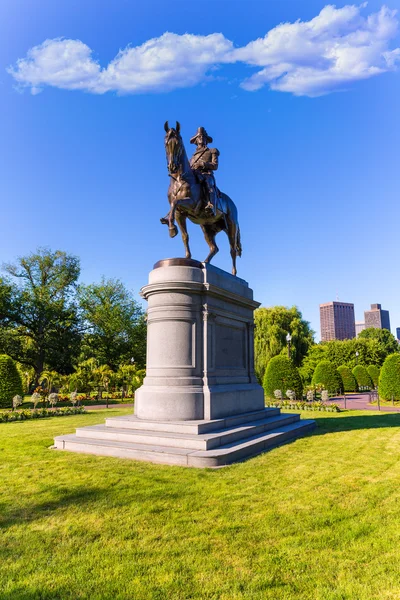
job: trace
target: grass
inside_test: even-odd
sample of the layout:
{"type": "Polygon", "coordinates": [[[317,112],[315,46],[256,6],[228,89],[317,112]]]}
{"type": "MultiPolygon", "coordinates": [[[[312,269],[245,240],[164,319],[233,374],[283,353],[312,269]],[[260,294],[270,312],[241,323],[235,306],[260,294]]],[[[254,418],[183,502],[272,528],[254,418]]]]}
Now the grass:
{"type": "Polygon", "coordinates": [[[220,470],[194,470],[49,450],[55,435],[73,431],[78,426],[103,422],[106,415],[129,414],[130,408],[113,408],[60,419],[4,424],[0,425],[0,600],[207,599],[224,600],[247,599],[368,600],[400,598],[400,415],[355,412],[331,413],[304,413],[304,417],[317,419],[317,433],[240,464],[220,470]]]}

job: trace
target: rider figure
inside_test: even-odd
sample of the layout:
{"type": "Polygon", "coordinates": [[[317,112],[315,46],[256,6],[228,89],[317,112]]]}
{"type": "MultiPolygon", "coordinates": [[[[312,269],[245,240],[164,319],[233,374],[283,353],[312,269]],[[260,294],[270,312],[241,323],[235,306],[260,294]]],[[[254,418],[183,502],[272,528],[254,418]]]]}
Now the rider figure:
{"type": "Polygon", "coordinates": [[[208,193],[208,202],[205,208],[206,213],[215,215],[217,208],[217,191],[216,184],[213,172],[218,169],[218,163],[219,151],[215,148],[208,148],[208,144],[212,143],[213,139],[208,135],[204,127],[199,127],[195,136],[190,139],[190,143],[198,145],[190,161],[190,165],[200,183],[204,184],[208,193]]]}

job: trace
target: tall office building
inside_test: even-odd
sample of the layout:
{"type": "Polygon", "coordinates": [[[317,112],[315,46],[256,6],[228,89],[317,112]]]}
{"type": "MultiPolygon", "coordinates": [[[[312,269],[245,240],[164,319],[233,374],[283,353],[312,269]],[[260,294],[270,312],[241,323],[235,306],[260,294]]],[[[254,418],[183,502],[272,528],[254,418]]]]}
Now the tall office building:
{"type": "Polygon", "coordinates": [[[366,328],[365,323],[366,322],[357,321],[359,322],[355,322],[355,325],[356,337],[366,328]]]}
{"type": "Polygon", "coordinates": [[[400,342],[400,327],[396,328],[396,337],[399,342],[400,342]]]}
{"type": "Polygon", "coordinates": [[[365,320],[365,324],[366,328],[373,328],[386,329],[390,331],[390,326],[389,311],[381,309],[381,304],[371,304],[371,309],[364,312],[365,320]]]}
{"type": "Polygon", "coordinates": [[[356,334],[355,327],[354,304],[336,301],[325,303],[320,305],[321,339],[323,341],[327,341],[336,339],[341,340],[354,338],[356,334]]]}

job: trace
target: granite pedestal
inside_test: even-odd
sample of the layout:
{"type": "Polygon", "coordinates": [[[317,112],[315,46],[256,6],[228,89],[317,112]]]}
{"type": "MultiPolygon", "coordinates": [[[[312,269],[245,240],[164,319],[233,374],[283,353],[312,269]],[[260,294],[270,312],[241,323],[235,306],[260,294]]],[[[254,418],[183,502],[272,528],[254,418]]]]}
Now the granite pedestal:
{"type": "Polygon", "coordinates": [[[108,419],[105,426],[88,427],[77,430],[76,435],[56,437],[55,448],[190,466],[221,466],[253,455],[310,431],[314,425],[314,421],[300,421],[299,415],[281,415],[279,409],[265,409],[263,389],[257,382],[254,372],[254,357],[253,312],[259,305],[253,298],[253,293],[246,282],[213,266],[186,259],[169,259],[156,264],[149,277],[149,283],[140,291],[148,303],[147,369],[143,386],[135,393],[135,415],[108,419]]]}

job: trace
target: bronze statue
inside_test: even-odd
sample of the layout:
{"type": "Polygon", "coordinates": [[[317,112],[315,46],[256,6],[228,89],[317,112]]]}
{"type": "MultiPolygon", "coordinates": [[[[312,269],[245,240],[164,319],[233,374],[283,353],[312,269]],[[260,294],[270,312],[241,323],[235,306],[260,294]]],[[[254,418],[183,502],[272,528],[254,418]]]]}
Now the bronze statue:
{"type": "Polygon", "coordinates": [[[186,258],[191,258],[186,222],[188,217],[193,223],[201,225],[210,252],[204,262],[209,263],[218,251],[215,241],[216,234],[225,230],[229,240],[232,263],[232,274],[236,276],[236,257],[241,256],[242,250],[240,238],[240,231],[236,206],[229,196],[217,189],[213,173],[218,167],[218,149],[208,149],[208,143],[212,143],[212,139],[201,126],[190,142],[197,144],[197,148],[189,164],[189,162],[180,132],[180,123],[176,122],[176,128],[170,128],[167,121],[163,127],[166,132],[165,143],[168,171],[171,179],[168,191],[168,198],[170,205],[170,210],[166,217],[162,218],[161,222],[168,225],[170,237],[175,237],[178,232],[175,222],[175,218],[181,232],[184,245],[186,258]]]}

